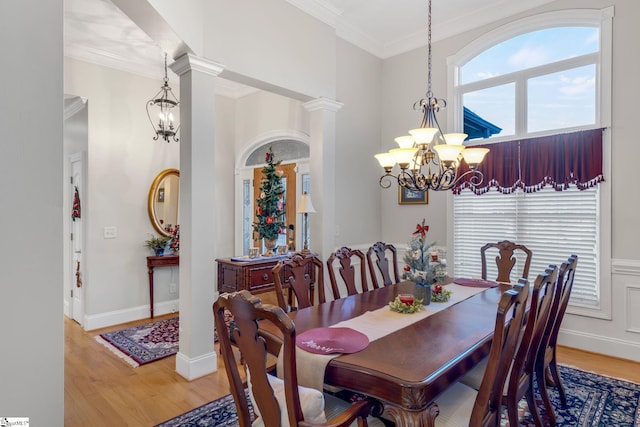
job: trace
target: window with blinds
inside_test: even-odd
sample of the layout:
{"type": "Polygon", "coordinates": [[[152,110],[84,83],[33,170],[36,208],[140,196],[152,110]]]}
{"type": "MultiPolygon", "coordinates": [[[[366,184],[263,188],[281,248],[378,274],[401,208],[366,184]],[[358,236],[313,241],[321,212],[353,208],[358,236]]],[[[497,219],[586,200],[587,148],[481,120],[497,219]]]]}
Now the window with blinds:
{"type": "MultiPolygon", "coordinates": [[[[454,277],[479,277],[481,273],[480,248],[486,243],[508,240],[527,246],[533,253],[529,278],[531,282],[551,264],[559,265],[572,254],[578,254],[578,262],[570,304],[588,308],[596,308],[600,305],[599,266],[599,196],[599,185],[589,189],[580,191],[574,187],[559,192],[549,186],[532,194],[519,190],[511,194],[502,194],[493,189],[487,193],[479,196],[466,189],[453,197],[453,217],[454,277]]],[[[488,266],[495,268],[489,261],[488,266]]],[[[515,269],[522,269],[517,264],[515,269]]],[[[490,268],[489,275],[494,274],[490,268]]]]}

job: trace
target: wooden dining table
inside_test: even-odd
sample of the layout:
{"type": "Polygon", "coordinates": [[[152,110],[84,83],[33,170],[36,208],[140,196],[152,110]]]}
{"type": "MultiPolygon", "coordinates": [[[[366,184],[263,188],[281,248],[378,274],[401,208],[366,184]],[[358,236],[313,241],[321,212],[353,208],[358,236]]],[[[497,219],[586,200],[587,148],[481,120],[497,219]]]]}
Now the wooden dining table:
{"type": "MultiPolygon", "coordinates": [[[[500,285],[493,288],[488,288],[466,299],[396,331],[370,342],[366,348],[356,353],[339,355],[331,360],[325,368],[324,383],[373,397],[381,401],[384,406],[383,416],[392,419],[397,426],[429,426],[429,411],[437,411],[437,396],[467,372],[488,354],[494,329],[497,306],[501,293],[511,285],[500,285]]],[[[313,328],[331,326],[341,322],[384,307],[399,294],[412,292],[414,285],[411,281],[396,284],[320,304],[290,313],[298,334],[313,328]]],[[[298,372],[306,367],[298,365],[298,372]]]]}

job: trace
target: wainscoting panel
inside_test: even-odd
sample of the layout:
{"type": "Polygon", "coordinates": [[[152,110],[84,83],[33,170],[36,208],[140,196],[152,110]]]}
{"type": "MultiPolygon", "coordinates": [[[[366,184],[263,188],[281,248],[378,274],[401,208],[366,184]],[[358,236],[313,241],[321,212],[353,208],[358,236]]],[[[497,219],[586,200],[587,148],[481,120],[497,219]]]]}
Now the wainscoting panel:
{"type": "Polygon", "coordinates": [[[627,322],[626,327],[626,331],[640,334],[640,310],[638,309],[640,306],[640,286],[627,286],[627,294],[625,299],[626,303],[627,322]]]}

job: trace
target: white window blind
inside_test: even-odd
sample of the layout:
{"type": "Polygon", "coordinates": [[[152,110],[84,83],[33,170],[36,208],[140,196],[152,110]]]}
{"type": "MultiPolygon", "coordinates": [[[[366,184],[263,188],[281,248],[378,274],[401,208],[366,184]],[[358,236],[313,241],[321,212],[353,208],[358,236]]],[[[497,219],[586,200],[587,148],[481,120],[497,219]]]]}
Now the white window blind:
{"type": "MultiPolygon", "coordinates": [[[[534,193],[525,193],[519,190],[511,194],[502,194],[493,189],[487,193],[479,196],[467,190],[454,197],[454,277],[479,277],[481,272],[480,248],[486,243],[508,240],[524,245],[533,252],[529,277],[530,283],[551,264],[559,265],[572,254],[578,254],[578,262],[570,304],[588,307],[598,307],[600,298],[599,279],[599,186],[581,191],[573,187],[563,191],[556,191],[550,187],[534,193]]],[[[494,262],[488,262],[490,278],[496,274],[494,262]]]]}

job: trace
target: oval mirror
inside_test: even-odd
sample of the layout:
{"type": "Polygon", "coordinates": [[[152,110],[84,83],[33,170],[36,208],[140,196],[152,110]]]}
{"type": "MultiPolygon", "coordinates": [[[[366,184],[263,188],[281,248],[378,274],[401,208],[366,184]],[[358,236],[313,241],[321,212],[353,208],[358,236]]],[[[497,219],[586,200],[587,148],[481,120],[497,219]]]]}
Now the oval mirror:
{"type": "Polygon", "coordinates": [[[170,236],[170,229],[179,223],[178,212],[179,214],[179,178],[180,174],[178,169],[166,169],[159,173],[154,180],[150,188],[148,196],[148,212],[151,223],[158,233],[165,236],[170,236]]]}

